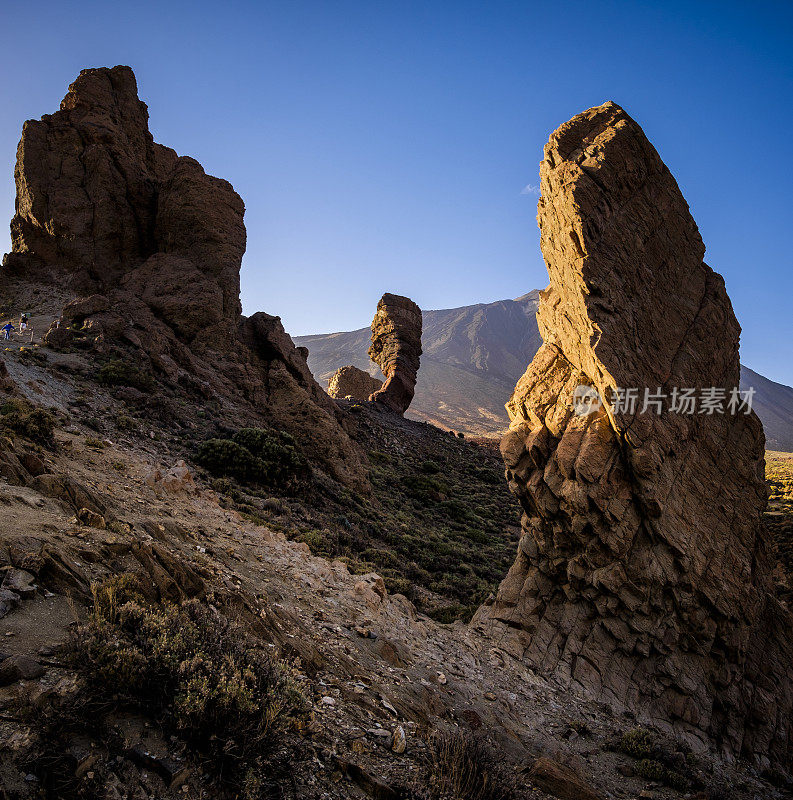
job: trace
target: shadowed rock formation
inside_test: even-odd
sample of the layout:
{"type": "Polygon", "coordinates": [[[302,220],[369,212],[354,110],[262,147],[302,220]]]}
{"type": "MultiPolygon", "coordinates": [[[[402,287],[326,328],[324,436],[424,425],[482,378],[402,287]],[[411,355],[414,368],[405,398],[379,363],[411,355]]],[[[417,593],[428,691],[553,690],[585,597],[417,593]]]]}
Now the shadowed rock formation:
{"type": "Polygon", "coordinates": [[[342,428],[340,412],[309,374],[305,349],[297,350],[278,318],[261,312],[247,318],[240,315],[239,273],[246,242],[243,202],[227,181],[207,175],[198,162],[154,142],[148,128],[148,107],[138,99],[136,80],[129,66],[84,70],[70,88],[57,113],[24,123],[16,164],[16,213],[11,224],[13,251],[4,258],[4,280],[51,285],[70,300],[64,309],[61,324],[50,329],[45,342],[54,347],[81,347],[105,356],[133,355],[165,383],[196,392],[200,397],[224,397],[224,404],[248,403],[274,424],[291,432],[320,464],[345,483],[366,485],[360,454],[342,428]]]}
{"type": "Polygon", "coordinates": [[[369,399],[382,404],[396,413],[404,414],[413,399],[422,350],[421,345],[422,317],[420,308],[408,298],[387,293],[380,299],[371,327],[372,335],[368,356],[381,368],[386,380],[382,388],[372,394],[369,399]]]}
{"type": "Polygon", "coordinates": [[[338,369],[328,380],[328,393],[332,398],[343,399],[347,397],[352,397],[357,400],[368,400],[370,396],[382,387],[383,382],[351,364],[338,369]]]}
{"type": "Polygon", "coordinates": [[[760,521],[767,497],[763,477],[764,436],[757,416],[726,409],[732,388],[739,385],[739,330],[722,278],[703,262],[705,248],[677,183],[639,127],[620,107],[608,102],[573,118],[550,137],[542,160],[538,222],[551,285],[542,293],[537,319],[544,342],[507,404],[511,425],[501,444],[509,485],[524,509],[518,557],[493,602],[478,611],[474,624],[500,622],[504,643],[534,668],[703,746],[709,738],[728,754],[754,757],[762,764],[789,765],[792,745],[793,627],[790,614],[773,595],[768,537],[760,521]],[[698,397],[711,386],[725,395],[724,413],[673,413],[670,403],[674,389],[694,388],[698,397]],[[576,415],[571,402],[577,385],[593,386],[606,403],[589,415],[576,415]],[[617,401],[616,390],[636,387],[641,397],[634,411],[617,401]],[[652,405],[642,413],[644,390],[668,395],[660,415],[652,405]]]}

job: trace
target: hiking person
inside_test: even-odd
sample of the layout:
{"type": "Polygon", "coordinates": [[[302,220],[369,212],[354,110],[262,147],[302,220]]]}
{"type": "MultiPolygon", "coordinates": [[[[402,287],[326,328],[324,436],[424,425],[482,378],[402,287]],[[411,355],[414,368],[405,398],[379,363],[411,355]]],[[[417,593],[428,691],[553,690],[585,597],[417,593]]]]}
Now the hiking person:
{"type": "Polygon", "coordinates": [[[10,340],[10,332],[16,330],[12,323],[10,321],[1,328],[4,333],[4,340],[10,340]]]}
{"type": "Polygon", "coordinates": [[[27,329],[28,317],[26,313],[22,313],[20,320],[20,331],[23,332],[27,329]]]}

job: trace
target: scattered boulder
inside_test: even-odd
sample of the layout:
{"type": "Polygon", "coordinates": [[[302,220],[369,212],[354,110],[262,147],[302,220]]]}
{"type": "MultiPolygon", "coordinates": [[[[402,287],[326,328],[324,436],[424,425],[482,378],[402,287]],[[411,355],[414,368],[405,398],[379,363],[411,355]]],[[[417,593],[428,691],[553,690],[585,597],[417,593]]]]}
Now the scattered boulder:
{"type": "Polygon", "coordinates": [[[152,467],[145,476],[146,483],[153,489],[174,493],[192,491],[195,487],[193,474],[185,461],[180,459],[175,465],[166,471],[157,466],[152,467]]]}
{"type": "Polygon", "coordinates": [[[369,399],[383,405],[390,410],[400,414],[405,412],[413,399],[421,353],[422,316],[420,308],[409,298],[386,293],[380,299],[374,319],[371,325],[372,335],[368,356],[381,368],[386,380],[382,388],[372,393],[369,399]]]}
{"type": "Polygon", "coordinates": [[[35,659],[30,656],[24,655],[14,655],[6,658],[0,664],[0,686],[7,686],[20,680],[34,680],[42,676],[45,671],[41,664],[35,659]]]}
{"type": "Polygon", "coordinates": [[[390,745],[391,751],[397,754],[401,754],[405,752],[407,743],[406,736],[403,726],[397,726],[394,731],[392,736],[390,745]]]}
{"type": "Polygon", "coordinates": [[[19,606],[21,600],[20,595],[10,589],[4,587],[0,587],[0,620],[19,606]]]}
{"type": "Polygon", "coordinates": [[[102,515],[86,507],[79,509],[76,516],[77,522],[81,525],[102,530],[106,528],[106,521],[102,515]]]}
{"type": "Polygon", "coordinates": [[[534,668],[611,705],[630,709],[638,717],[700,748],[711,738],[727,754],[753,756],[762,764],[789,765],[793,754],[793,646],[793,618],[774,596],[769,539],[761,520],[767,494],[763,479],[764,437],[757,415],[725,406],[733,389],[739,386],[738,327],[722,278],[703,262],[705,248],[677,183],[639,127],[618,105],[609,103],[580,114],[554,132],[545,148],[538,211],[542,249],[552,283],[541,295],[538,319],[544,342],[506,405],[512,424],[502,443],[507,479],[524,510],[518,555],[494,602],[479,609],[473,623],[502,622],[501,641],[534,668]],[[722,413],[686,413],[667,404],[642,408],[644,392],[668,397],[690,386],[698,397],[715,392],[726,400],[722,413]],[[577,386],[591,393],[589,406],[574,405],[577,386]],[[639,391],[641,401],[631,408],[625,390],[639,391]]]}
{"type": "Polygon", "coordinates": [[[13,568],[6,569],[0,588],[14,593],[23,599],[30,599],[35,595],[37,588],[35,584],[35,577],[30,573],[25,570],[13,568]]]}
{"type": "Polygon", "coordinates": [[[379,390],[383,386],[383,382],[364,371],[352,365],[340,367],[328,381],[328,394],[332,397],[338,399],[352,398],[361,401],[368,400],[371,395],[379,390]]]}

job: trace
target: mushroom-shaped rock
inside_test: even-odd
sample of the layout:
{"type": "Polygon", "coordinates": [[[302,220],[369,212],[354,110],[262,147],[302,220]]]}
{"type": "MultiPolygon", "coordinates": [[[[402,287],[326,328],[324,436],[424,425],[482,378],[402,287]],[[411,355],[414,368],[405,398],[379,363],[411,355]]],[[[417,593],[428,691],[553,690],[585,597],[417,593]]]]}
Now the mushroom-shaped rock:
{"type": "Polygon", "coordinates": [[[386,380],[382,387],[370,395],[370,400],[381,404],[392,411],[403,415],[413,399],[421,353],[422,315],[419,306],[407,297],[385,293],[380,300],[371,326],[372,334],[368,355],[380,368],[386,380]]]}

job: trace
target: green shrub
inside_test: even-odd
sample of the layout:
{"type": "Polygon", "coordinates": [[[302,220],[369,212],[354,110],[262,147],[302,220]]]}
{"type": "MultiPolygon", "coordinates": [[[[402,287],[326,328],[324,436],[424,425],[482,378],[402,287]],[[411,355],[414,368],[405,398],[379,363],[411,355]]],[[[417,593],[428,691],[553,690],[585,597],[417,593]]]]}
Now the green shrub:
{"type": "Polygon", "coordinates": [[[439,511],[446,517],[455,521],[460,522],[471,520],[472,516],[466,504],[459,500],[452,499],[442,502],[439,506],[439,511]]]}
{"type": "Polygon", "coordinates": [[[289,488],[295,488],[307,480],[311,474],[308,462],[296,447],[294,439],[288,434],[278,431],[255,428],[245,428],[235,433],[232,439],[210,439],[200,445],[196,458],[198,463],[216,476],[231,476],[242,482],[289,488]]]}
{"type": "Polygon", "coordinates": [[[644,729],[637,728],[623,734],[618,745],[619,750],[637,759],[636,772],[647,780],[658,781],[680,791],[688,790],[690,784],[689,779],[670,765],[674,763],[672,757],[659,746],[650,732],[644,729]]]}
{"type": "Polygon", "coordinates": [[[436,474],[441,471],[441,467],[434,461],[430,460],[427,460],[422,462],[419,468],[422,473],[429,474],[436,474]]]}
{"type": "Polygon", "coordinates": [[[640,761],[636,766],[636,771],[639,775],[647,780],[656,781],[660,782],[679,791],[686,791],[689,787],[689,781],[680,773],[667,767],[659,761],[645,758],[640,761]]]}
{"type": "Polygon", "coordinates": [[[310,476],[310,468],[307,460],[299,450],[293,437],[288,433],[272,429],[252,428],[243,428],[232,437],[236,443],[247,449],[262,462],[269,482],[282,485],[297,480],[303,480],[310,476]]]}
{"type": "Polygon", "coordinates": [[[124,414],[119,414],[116,418],[115,423],[118,430],[123,431],[131,431],[137,429],[137,425],[134,419],[124,414]]]}
{"type": "Polygon", "coordinates": [[[641,728],[637,728],[623,734],[620,741],[619,750],[637,759],[649,759],[655,752],[655,746],[653,738],[650,732],[641,728]]]}
{"type": "Polygon", "coordinates": [[[245,448],[230,439],[210,439],[201,443],[196,457],[196,461],[214,475],[223,476],[232,476],[242,481],[249,481],[253,482],[261,480],[263,476],[258,460],[245,448]]]}
{"type": "Polygon", "coordinates": [[[419,475],[408,475],[403,478],[402,484],[406,494],[418,500],[425,505],[429,505],[441,501],[449,492],[449,488],[447,484],[436,477],[421,474],[419,475]]]}
{"type": "Polygon", "coordinates": [[[392,462],[391,456],[381,451],[377,450],[370,450],[368,454],[371,462],[377,464],[386,464],[392,462]]]}
{"type": "Polygon", "coordinates": [[[0,426],[24,437],[43,444],[52,444],[55,421],[51,413],[35,406],[25,400],[13,398],[6,401],[0,407],[0,426]]]}
{"type": "Polygon", "coordinates": [[[435,733],[427,740],[426,774],[418,780],[409,795],[410,800],[509,800],[516,796],[515,787],[511,785],[494,754],[484,742],[470,733],[455,733],[435,733]]]}
{"type": "Polygon", "coordinates": [[[19,347],[18,356],[21,360],[29,362],[35,362],[39,364],[45,364],[48,360],[48,356],[46,352],[42,350],[37,346],[23,347],[19,347]]]}
{"type": "Polygon", "coordinates": [[[93,587],[94,605],[90,621],[75,632],[69,654],[70,664],[81,671],[83,697],[74,702],[101,704],[110,709],[134,709],[152,717],[160,725],[180,737],[214,769],[218,778],[249,800],[273,796],[273,791],[294,750],[289,734],[304,723],[307,708],[296,667],[275,657],[241,627],[198,601],[190,601],[180,606],[165,604],[146,605],[139,595],[135,579],[126,577],[93,587]]]}
{"type": "Polygon", "coordinates": [[[154,383],[152,376],[130,363],[121,359],[112,359],[107,362],[97,371],[96,376],[99,383],[105,386],[129,386],[144,391],[151,389],[154,383]]]}

